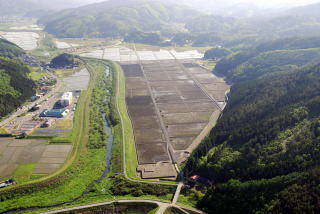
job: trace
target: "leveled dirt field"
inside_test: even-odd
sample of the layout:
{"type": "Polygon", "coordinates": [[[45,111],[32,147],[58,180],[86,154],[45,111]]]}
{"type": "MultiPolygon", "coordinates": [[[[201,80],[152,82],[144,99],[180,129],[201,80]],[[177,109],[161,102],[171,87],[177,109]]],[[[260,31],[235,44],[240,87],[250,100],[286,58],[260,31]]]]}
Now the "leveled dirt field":
{"type": "Polygon", "coordinates": [[[194,148],[193,143],[198,143],[199,136],[205,136],[210,129],[217,118],[212,115],[218,115],[221,110],[221,106],[225,101],[225,93],[229,90],[229,86],[222,79],[215,76],[209,71],[191,62],[180,62],[176,60],[163,60],[159,61],[143,61],[139,64],[122,64],[126,79],[126,101],[128,109],[133,125],[139,165],[155,164],[160,161],[182,162],[187,158],[185,152],[190,152],[190,148],[194,148]]]}

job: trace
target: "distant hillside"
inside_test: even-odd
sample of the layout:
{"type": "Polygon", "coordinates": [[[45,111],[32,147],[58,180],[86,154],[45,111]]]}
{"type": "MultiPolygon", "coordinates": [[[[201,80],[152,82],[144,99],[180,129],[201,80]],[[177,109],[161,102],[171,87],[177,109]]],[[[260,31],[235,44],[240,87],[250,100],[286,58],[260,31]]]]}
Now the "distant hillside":
{"type": "Polygon", "coordinates": [[[188,7],[162,3],[160,1],[130,0],[118,1],[114,0],[112,1],[89,5],[75,9],[66,10],[40,19],[40,23],[45,24],[45,30],[60,37],[85,37],[89,36],[98,37],[111,37],[124,36],[128,33],[134,31],[140,31],[149,32],[160,31],[165,27],[175,22],[185,22],[199,13],[188,8],[188,7]]]}
{"type": "Polygon", "coordinates": [[[186,166],[189,176],[194,173],[215,180],[215,186],[210,188],[199,202],[198,206],[209,213],[318,213],[320,209],[319,203],[320,193],[317,188],[320,184],[319,156],[320,124],[320,65],[273,74],[247,83],[237,84],[232,87],[229,102],[223,116],[208,137],[191,156],[186,166]]]}
{"type": "Polygon", "coordinates": [[[291,70],[308,65],[313,65],[320,62],[320,41],[319,37],[311,37],[309,38],[290,38],[274,40],[262,43],[261,44],[246,51],[235,52],[220,60],[215,67],[215,72],[222,74],[234,82],[240,82],[252,80],[271,73],[291,70]]]}
{"type": "Polygon", "coordinates": [[[215,32],[225,32],[235,27],[237,23],[237,20],[233,18],[222,17],[210,15],[205,15],[201,16],[198,16],[186,23],[186,28],[190,31],[194,33],[215,32]]]}
{"type": "Polygon", "coordinates": [[[17,60],[0,57],[0,118],[5,116],[14,110],[18,107],[33,95],[34,95],[35,91],[34,92],[35,85],[33,81],[28,78],[28,74],[30,71],[26,65],[17,60]]]}
{"type": "Polygon", "coordinates": [[[319,14],[320,8],[320,3],[315,3],[310,5],[297,7],[290,9],[289,10],[285,12],[285,14],[295,16],[311,16],[315,17],[320,18],[320,12],[319,14]]]}
{"type": "Polygon", "coordinates": [[[320,48],[310,49],[288,50],[279,50],[260,53],[251,57],[243,62],[237,61],[240,55],[248,53],[241,53],[235,54],[239,56],[232,55],[227,57],[217,64],[215,71],[221,74],[225,75],[231,80],[237,82],[246,81],[261,77],[261,76],[275,72],[287,71],[307,65],[315,64],[320,62],[320,48]],[[232,65],[235,67],[228,67],[232,65]]]}
{"type": "MultiPolygon", "coordinates": [[[[253,45],[257,45],[262,42],[266,41],[291,37],[313,37],[320,36],[320,4],[311,5],[302,7],[298,7],[284,11],[275,11],[271,14],[268,13],[263,15],[256,14],[249,18],[241,18],[240,16],[232,17],[220,17],[221,14],[207,15],[198,16],[187,22],[185,27],[190,31],[188,37],[192,37],[192,41],[190,43],[197,46],[220,45],[230,48],[238,49],[245,49],[253,45]]],[[[227,16],[227,12],[223,15],[227,16]]]]}
{"type": "Polygon", "coordinates": [[[269,42],[264,42],[257,46],[256,49],[259,52],[269,51],[276,50],[288,50],[303,49],[316,48],[320,48],[320,37],[295,37],[291,38],[287,38],[275,40],[267,41],[269,42]]]}

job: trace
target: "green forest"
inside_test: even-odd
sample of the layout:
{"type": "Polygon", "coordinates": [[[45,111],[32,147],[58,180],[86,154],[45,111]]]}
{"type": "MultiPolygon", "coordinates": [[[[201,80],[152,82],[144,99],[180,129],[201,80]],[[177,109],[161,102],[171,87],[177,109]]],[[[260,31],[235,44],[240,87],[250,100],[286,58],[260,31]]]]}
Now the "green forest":
{"type": "Polygon", "coordinates": [[[46,25],[45,30],[60,37],[121,37],[133,32],[142,31],[146,32],[151,31],[160,31],[163,29],[168,29],[168,25],[173,25],[170,23],[186,21],[198,13],[190,8],[173,4],[161,3],[162,2],[134,0],[136,1],[111,1],[83,7],[72,10],[72,9],[67,10],[41,18],[39,22],[46,25]]]}
{"type": "Polygon", "coordinates": [[[315,174],[320,174],[318,169],[320,150],[320,93],[320,64],[297,69],[273,73],[255,80],[237,83],[232,87],[227,107],[217,125],[196,151],[192,155],[185,168],[188,174],[198,173],[218,183],[208,191],[203,199],[199,202],[199,206],[206,208],[209,212],[220,213],[237,213],[241,210],[245,213],[254,213],[258,211],[264,213],[287,213],[285,209],[292,210],[289,213],[300,213],[307,209],[314,210],[319,208],[314,203],[320,196],[320,192],[312,188],[320,184],[320,180],[315,174]],[[310,185],[303,185],[306,173],[314,175],[309,177],[312,181],[310,185]],[[303,199],[304,204],[299,207],[294,206],[300,201],[304,194],[312,196],[303,199]],[[228,206],[232,200],[237,201],[233,206],[228,206]],[[298,191],[299,187],[303,191],[298,191]],[[282,202],[286,206],[281,206],[282,202]]]}
{"type": "Polygon", "coordinates": [[[28,75],[30,72],[29,68],[20,61],[18,57],[24,53],[20,48],[5,40],[0,39],[0,44],[0,118],[4,117],[8,114],[13,111],[28,99],[35,93],[35,83],[29,79],[28,75]]]}
{"type": "Polygon", "coordinates": [[[0,38],[0,57],[15,58],[16,58],[24,54],[24,51],[20,48],[14,44],[6,40],[0,38]]]}

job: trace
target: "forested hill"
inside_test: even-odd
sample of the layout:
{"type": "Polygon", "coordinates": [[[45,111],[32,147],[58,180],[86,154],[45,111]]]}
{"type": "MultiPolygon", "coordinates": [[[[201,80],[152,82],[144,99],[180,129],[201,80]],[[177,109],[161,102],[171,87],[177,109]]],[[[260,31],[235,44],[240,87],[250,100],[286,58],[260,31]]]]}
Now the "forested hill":
{"type": "Polygon", "coordinates": [[[128,33],[134,31],[159,31],[175,22],[185,22],[191,17],[195,16],[199,13],[184,6],[159,2],[161,1],[133,0],[127,0],[121,1],[113,0],[111,1],[94,4],[74,9],[66,10],[43,18],[39,21],[47,26],[45,30],[60,37],[84,37],[88,36],[105,37],[123,36],[128,33]]]}
{"type": "Polygon", "coordinates": [[[5,40],[0,39],[0,119],[17,108],[35,93],[34,89],[35,85],[33,81],[28,78],[29,68],[20,61],[18,57],[24,54],[23,50],[15,45],[5,40]]]}
{"type": "Polygon", "coordinates": [[[6,40],[0,38],[0,57],[16,57],[20,56],[25,53],[24,52],[21,48],[14,44],[6,40]]]}
{"type": "Polygon", "coordinates": [[[320,210],[320,193],[317,187],[320,183],[320,172],[317,168],[320,163],[320,70],[320,65],[273,74],[255,81],[235,85],[232,89],[228,105],[222,117],[209,136],[191,156],[186,166],[187,174],[190,175],[194,173],[213,179],[217,185],[208,191],[198,206],[207,209],[208,213],[258,213],[316,213],[320,210]]]}
{"type": "Polygon", "coordinates": [[[265,42],[257,46],[245,51],[235,52],[229,55],[218,62],[215,68],[215,72],[219,73],[225,76],[234,83],[248,81],[259,78],[274,72],[280,72],[300,68],[307,65],[314,65],[320,62],[320,40],[317,36],[311,38],[290,38],[275,40],[269,42],[265,42]]]}
{"type": "Polygon", "coordinates": [[[0,119],[17,108],[18,107],[33,95],[34,95],[35,91],[34,92],[35,85],[33,81],[28,78],[28,74],[30,71],[27,66],[26,66],[17,60],[0,57],[0,119]]]}

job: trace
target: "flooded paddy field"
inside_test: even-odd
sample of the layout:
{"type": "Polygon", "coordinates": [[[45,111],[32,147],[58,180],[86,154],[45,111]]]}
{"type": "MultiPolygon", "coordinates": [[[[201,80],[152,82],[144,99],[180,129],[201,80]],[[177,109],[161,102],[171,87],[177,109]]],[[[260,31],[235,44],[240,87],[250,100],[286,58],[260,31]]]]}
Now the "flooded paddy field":
{"type": "MultiPolygon", "coordinates": [[[[224,96],[229,87],[225,82],[215,76],[209,71],[198,66],[192,63],[181,63],[177,60],[152,60],[139,63],[121,63],[126,79],[126,101],[129,114],[133,124],[139,167],[147,167],[161,163],[180,163],[186,160],[187,153],[191,152],[195,142],[198,143],[199,136],[204,136],[208,133],[203,133],[203,130],[218,118],[212,115],[219,115],[222,109],[217,102],[224,102],[224,96]]],[[[158,169],[154,168],[150,171],[155,171],[158,169]]]]}
{"type": "Polygon", "coordinates": [[[80,71],[73,74],[64,78],[63,81],[65,83],[65,87],[64,90],[67,91],[77,91],[86,90],[88,87],[89,82],[90,78],[90,75],[87,69],[85,68],[84,68],[80,70],[80,71]]]}
{"type": "Polygon", "coordinates": [[[105,59],[118,62],[122,62],[139,61],[137,60],[146,61],[165,60],[184,59],[201,59],[204,55],[196,50],[188,51],[183,51],[179,52],[174,50],[163,50],[161,49],[157,51],[153,50],[141,50],[135,51],[129,48],[123,47],[116,47],[114,48],[108,48],[100,50],[94,50],[87,52],[81,54],[81,56],[101,59],[105,59]]]}
{"type": "Polygon", "coordinates": [[[2,37],[7,40],[17,45],[23,49],[29,51],[27,50],[32,50],[37,48],[38,46],[38,41],[40,37],[38,33],[32,32],[0,32],[0,37],[2,37]]]}

